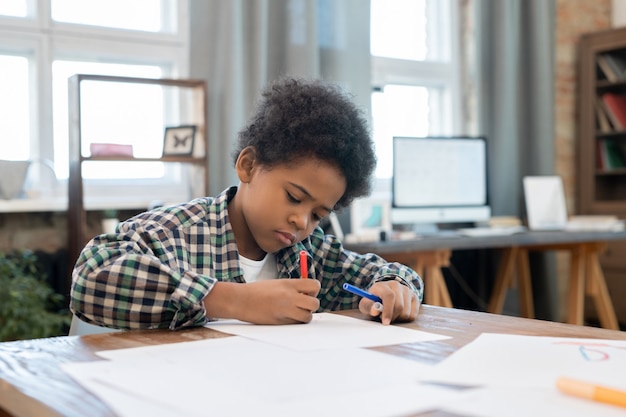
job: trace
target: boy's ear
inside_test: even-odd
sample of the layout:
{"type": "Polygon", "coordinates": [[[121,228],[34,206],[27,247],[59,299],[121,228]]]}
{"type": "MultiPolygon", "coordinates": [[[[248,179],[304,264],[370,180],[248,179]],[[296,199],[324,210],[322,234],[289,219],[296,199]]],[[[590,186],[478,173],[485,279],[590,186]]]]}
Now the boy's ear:
{"type": "Polygon", "coordinates": [[[235,167],[239,180],[243,183],[248,183],[252,177],[253,172],[256,165],[256,152],[253,146],[248,146],[241,151],[238,157],[236,162],[235,167]]]}

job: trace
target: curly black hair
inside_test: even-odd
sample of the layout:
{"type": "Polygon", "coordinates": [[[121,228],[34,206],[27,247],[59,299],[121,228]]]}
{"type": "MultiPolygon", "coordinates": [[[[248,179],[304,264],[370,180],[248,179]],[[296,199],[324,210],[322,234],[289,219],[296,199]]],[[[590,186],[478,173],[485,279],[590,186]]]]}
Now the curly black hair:
{"type": "Polygon", "coordinates": [[[347,207],[353,199],[370,194],[371,178],[376,162],[373,145],[365,119],[347,94],[336,85],[319,80],[308,80],[284,77],[270,84],[261,93],[261,97],[254,115],[247,126],[239,132],[238,142],[233,155],[235,163],[242,149],[250,146],[254,147],[258,163],[268,168],[292,164],[303,158],[315,158],[337,167],[346,179],[346,191],[337,203],[335,209],[347,207]]]}

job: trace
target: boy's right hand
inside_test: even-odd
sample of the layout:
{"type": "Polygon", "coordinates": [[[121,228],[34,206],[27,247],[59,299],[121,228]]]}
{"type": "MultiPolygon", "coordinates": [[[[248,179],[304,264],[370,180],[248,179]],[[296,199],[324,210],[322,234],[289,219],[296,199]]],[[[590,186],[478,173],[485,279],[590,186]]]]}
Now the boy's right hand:
{"type": "Polygon", "coordinates": [[[320,282],[314,279],[277,279],[244,284],[223,282],[216,283],[204,301],[207,317],[216,318],[232,318],[256,324],[283,324],[306,323],[312,321],[312,314],[318,310],[320,303],[316,297],[320,290],[320,282]]]}

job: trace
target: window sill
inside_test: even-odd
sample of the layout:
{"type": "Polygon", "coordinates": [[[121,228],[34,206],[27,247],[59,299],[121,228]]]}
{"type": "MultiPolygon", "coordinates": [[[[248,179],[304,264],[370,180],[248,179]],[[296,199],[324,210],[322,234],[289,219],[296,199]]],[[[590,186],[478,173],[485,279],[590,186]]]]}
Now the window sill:
{"type": "MultiPolygon", "coordinates": [[[[6,200],[0,200],[0,213],[58,212],[65,212],[69,209],[67,199],[63,198],[51,198],[29,198],[6,200]]],[[[148,209],[157,206],[162,206],[176,204],[188,200],[136,198],[122,198],[118,197],[114,200],[105,198],[92,198],[85,201],[85,209],[88,211],[93,211],[111,209],[127,209],[131,210],[142,209],[148,209]]]]}
{"type": "Polygon", "coordinates": [[[66,211],[68,206],[67,199],[63,198],[45,198],[31,199],[25,198],[23,199],[0,200],[0,213],[38,212],[55,212],[66,211]]]}

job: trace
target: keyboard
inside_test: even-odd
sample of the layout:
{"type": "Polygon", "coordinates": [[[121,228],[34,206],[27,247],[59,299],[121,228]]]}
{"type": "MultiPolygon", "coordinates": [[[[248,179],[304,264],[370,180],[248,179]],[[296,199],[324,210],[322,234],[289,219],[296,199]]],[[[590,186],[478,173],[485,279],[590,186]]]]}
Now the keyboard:
{"type": "Polygon", "coordinates": [[[514,226],[510,227],[486,227],[464,228],[457,230],[460,235],[472,237],[504,236],[526,231],[526,227],[522,226],[514,226]]]}

